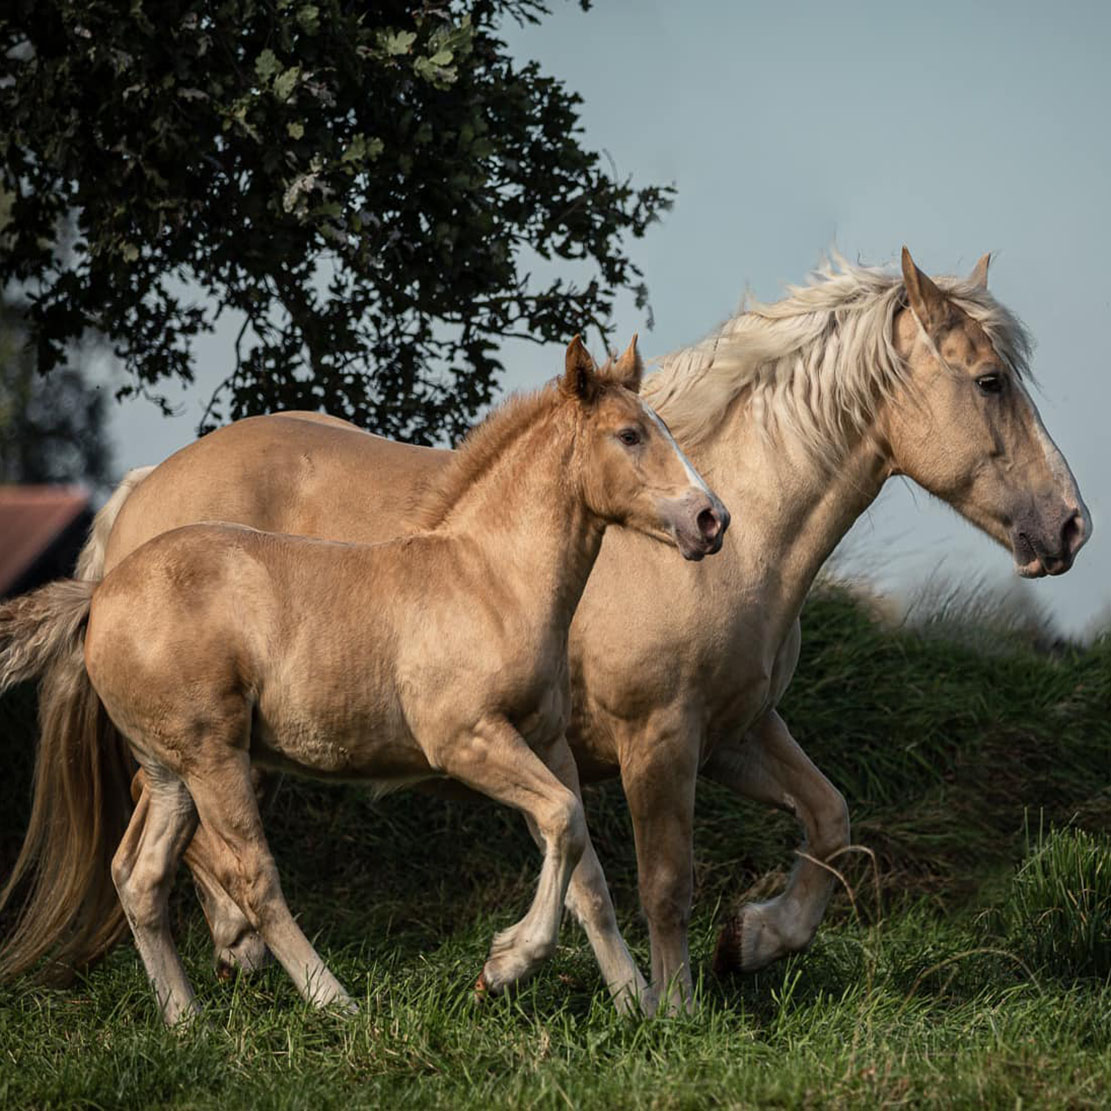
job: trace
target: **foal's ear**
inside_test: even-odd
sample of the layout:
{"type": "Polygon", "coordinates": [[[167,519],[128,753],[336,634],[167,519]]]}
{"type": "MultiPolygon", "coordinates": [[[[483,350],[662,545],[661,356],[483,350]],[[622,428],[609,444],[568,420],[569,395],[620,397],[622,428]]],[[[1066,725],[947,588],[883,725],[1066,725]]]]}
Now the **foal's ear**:
{"type": "Polygon", "coordinates": [[[944,324],[948,314],[948,307],[945,297],[933,281],[916,266],[907,247],[903,246],[901,259],[903,275],[906,287],[909,305],[917,318],[929,334],[944,324]]]}
{"type": "Polygon", "coordinates": [[[617,383],[635,393],[639,393],[643,371],[643,362],[637,348],[638,336],[635,332],[628,347],[613,366],[612,377],[617,383]]]}
{"type": "Polygon", "coordinates": [[[968,280],[971,285],[980,290],[986,290],[988,283],[988,272],[991,259],[991,252],[983,255],[977,263],[970,274],[968,280]]]}
{"type": "Polygon", "coordinates": [[[560,390],[565,396],[587,403],[593,402],[598,390],[597,366],[583,343],[581,335],[576,335],[568,346],[565,359],[565,371],[560,383],[560,390]]]}

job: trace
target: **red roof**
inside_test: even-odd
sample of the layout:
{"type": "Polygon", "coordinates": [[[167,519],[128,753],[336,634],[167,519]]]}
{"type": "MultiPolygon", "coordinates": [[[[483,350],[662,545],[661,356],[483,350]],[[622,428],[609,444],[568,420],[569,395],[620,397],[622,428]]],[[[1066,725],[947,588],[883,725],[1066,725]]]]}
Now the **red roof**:
{"type": "Polygon", "coordinates": [[[0,486],[0,597],[50,548],[61,534],[89,505],[89,493],[79,486],[0,486]]]}

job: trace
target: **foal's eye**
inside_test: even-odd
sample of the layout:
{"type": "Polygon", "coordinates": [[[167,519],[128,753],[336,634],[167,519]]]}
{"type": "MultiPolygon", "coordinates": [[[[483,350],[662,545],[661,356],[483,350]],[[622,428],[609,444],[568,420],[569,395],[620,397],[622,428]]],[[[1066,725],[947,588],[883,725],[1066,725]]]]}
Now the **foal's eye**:
{"type": "Polygon", "coordinates": [[[976,377],[976,383],[978,387],[983,393],[990,394],[998,394],[1002,392],[1005,381],[1003,375],[996,373],[988,373],[976,377]]]}
{"type": "Polygon", "coordinates": [[[635,446],[641,442],[641,438],[640,433],[635,429],[628,428],[621,430],[618,434],[618,438],[623,445],[627,446],[635,446]]]}

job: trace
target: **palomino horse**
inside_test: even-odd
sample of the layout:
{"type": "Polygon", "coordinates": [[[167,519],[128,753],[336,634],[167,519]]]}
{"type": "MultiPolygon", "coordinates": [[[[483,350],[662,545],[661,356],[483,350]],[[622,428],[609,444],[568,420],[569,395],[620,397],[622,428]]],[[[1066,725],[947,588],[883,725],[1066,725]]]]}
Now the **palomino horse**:
{"type": "MultiPolygon", "coordinates": [[[[752,970],[809,944],[832,890],[829,872],[817,864],[849,844],[846,802],[796,744],[775,708],[795,671],[799,646],[798,611],[820,565],[891,475],[905,474],[946,501],[1012,551],[1021,575],[1066,572],[1090,531],[1089,517],[1064,459],[1047,435],[1025,387],[1029,342],[1020,324],[987,290],[987,256],[967,279],[928,279],[904,251],[901,276],[843,264],[775,304],[752,306],[703,342],[668,358],[644,388],[689,454],[745,520],[745,544],[727,542],[720,558],[679,574],[632,535],[610,534],[571,628],[573,718],[568,737],[584,780],[621,774],[634,826],[642,903],[651,937],[653,994],[675,1009],[691,999],[687,930],[692,894],[692,826],[697,775],[796,815],[808,840],[783,893],[769,902],[744,906],[722,929],[716,965],[752,970]]],[[[391,443],[329,416],[292,414],[247,419],[199,440],[148,473],[130,475],[98,518],[83,559],[83,575],[96,578],[153,535],[189,521],[224,518],[276,530],[370,542],[402,531],[413,491],[450,464],[451,453],[391,443]]],[[[42,687],[43,750],[58,752],[69,729],[94,742],[99,727],[80,661],[59,661],[42,687]]],[[[6,960],[10,970],[55,949],[66,960],[94,954],[111,942],[111,931],[74,930],[32,891],[26,921],[47,925],[18,937],[6,960]]],[[[205,881],[206,840],[199,835],[186,857],[200,883],[221,961],[251,965],[261,949],[233,902],[205,881]]],[[[617,952],[613,910],[598,874],[579,865],[567,898],[597,952],[617,952]]],[[[66,859],[67,825],[33,825],[21,868],[28,872],[39,854],[66,859]]],[[[64,878],[77,896],[90,889],[77,863],[64,878]]],[[[84,920],[106,922],[107,907],[84,920]]]]}
{"type": "Polygon", "coordinates": [[[494,994],[531,973],[555,948],[567,885],[588,840],[573,763],[563,734],[571,709],[566,647],[572,618],[610,523],[675,546],[691,561],[720,550],[729,515],[684,457],[660,420],[636,397],[641,369],[634,343],[613,372],[598,372],[577,337],[568,349],[566,373],[558,385],[505,404],[471,436],[415,510],[418,530],[392,543],[353,545],[262,532],[239,525],[194,524],[162,534],[132,554],[98,584],[78,580],[56,583],[0,609],[0,687],[29,674],[48,652],[51,625],[60,630],[52,649],[63,652],[83,633],[88,679],[145,772],[147,790],[112,861],[111,874],[167,1024],[194,1012],[194,995],[170,936],[167,898],[180,856],[201,820],[215,852],[208,865],[308,1001],[353,1010],[353,1003],[288,912],[262,829],[251,773],[252,764],[326,778],[364,781],[380,793],[428,778],[449,777],[523,812],[545,853],[534,902],[523,920],[495,937],[480,983],[494,994]]]}

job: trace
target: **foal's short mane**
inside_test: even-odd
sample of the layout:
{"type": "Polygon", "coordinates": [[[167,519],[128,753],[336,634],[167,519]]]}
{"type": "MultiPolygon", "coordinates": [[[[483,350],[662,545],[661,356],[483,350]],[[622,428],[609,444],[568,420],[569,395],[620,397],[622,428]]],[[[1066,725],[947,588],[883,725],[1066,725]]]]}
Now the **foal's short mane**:
{"type": "Polygon", "coordinates": [[[443,471],[417,493],[410,518],[411,528],[417,531],[433,529],[442,524],[461,497],[527,430],[557,410],[563,400],[554,382],[539,390],[511,396],[468,432],[443,471]]]}
{"type": "MultiPolygon", "coordinates": [[[[874,420],[880,402],[906,382],[907,368],[894,347],[893,322],[896,312],[908,302],[903,278],[876,267],[855,266],[835,254],[817,270],[806,286],[789,287],[788,297],[770,304],[752,303],[701,342],[662,358],[660,369],[645,380],[643,392],[647,401],[659,411],[684,446],[696,445],[717,427],[728,407],[739,396],[748,392],[756,419],[765,429],[772,424],[796,438],[819,459],[832,463],[845,443],[874,420]]],[[[934,281],[948,298],[983,328],[1000,358],[1020,377],[1028,376],[1032,342],[1021,322],[986,291],[966,279],[942,276],[934,281]]]]}
{"type": "MultiPolygon", "coordinates": [[[[540,389],[529,393],[513,395],[495,409],[481,422],[470,430],[443,471],[416,495],[410,515],[410,526],[413,531],[430,530],[442,524],[460,499],[526,431],[573,403],[563,393],[558,378],[540,389]]],[[[611,357],[596,373],[594,381],[599,397],[610,389],[620,388],[615,361],[611,357]]]]}

